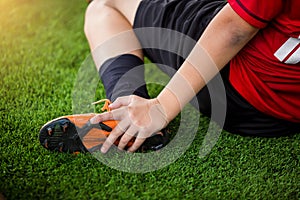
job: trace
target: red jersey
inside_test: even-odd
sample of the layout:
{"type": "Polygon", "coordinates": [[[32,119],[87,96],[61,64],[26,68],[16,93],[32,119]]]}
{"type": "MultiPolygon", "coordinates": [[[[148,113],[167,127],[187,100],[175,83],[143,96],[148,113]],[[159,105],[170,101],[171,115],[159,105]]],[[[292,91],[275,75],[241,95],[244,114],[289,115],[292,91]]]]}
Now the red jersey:
{"type": "Polygon", "coordinates": [[[300,0],[227,0],[237,14],[250,24],[261,29],[258,33],[232,60],[230,64],[230,81],[235,89],[251,104],[256,108],[264,113],[279,118],[295,122],[300,122],[300,0]]]}

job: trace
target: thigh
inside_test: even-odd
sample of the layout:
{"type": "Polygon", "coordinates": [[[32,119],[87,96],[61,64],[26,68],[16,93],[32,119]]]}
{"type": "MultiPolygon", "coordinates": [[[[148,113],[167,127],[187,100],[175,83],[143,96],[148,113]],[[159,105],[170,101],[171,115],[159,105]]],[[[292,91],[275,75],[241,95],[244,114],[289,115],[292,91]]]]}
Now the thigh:
{"type": "Polygon", "coordinates": [[[119,5],[117,0],[95,0],[90,3],[86,11],[84,30],[90,46],[92,52],[93,58],[98,69],[101,67],[101,66],[107,59],[115,57],[119,55],[130,53],[135,55],[143,59],[143,55],[140,44],[133,31],[132,26],[121,11],[129,13],[129,10],[135,11],[133,8],[137,5],[137,0],[122,0],[129,3],[128,4],[127,10],[114,8],[114,4],[119,7],[122,7],[122,1],[119,5]]]}
{"type": "Polygon", "coordinates": [[[111,7],[117,10],[128,20],[131,25],[133,25],[135,16],[136,14],[137,9],[141,1],[142,0],[106,0],[105,3],[106,5],[111,7]]]}

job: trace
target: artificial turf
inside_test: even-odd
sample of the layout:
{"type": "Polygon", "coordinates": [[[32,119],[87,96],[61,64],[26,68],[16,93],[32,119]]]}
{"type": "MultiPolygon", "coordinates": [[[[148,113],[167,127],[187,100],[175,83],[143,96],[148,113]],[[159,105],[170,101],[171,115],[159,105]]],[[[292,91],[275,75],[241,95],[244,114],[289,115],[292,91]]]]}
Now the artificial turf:
{"type": "MultiPolygon", "coordinates": [[[[117,170],[105,165],[89,154],[72,155],[49,152],[40,145],[38,138],[39,129],[47,121],[62,115],[73,114],[73,103],[72,96],[78,72],[82,63],[89,54],[89,49],[83,31],[84,14],[86,6],[85,2],[81,0],[64,1],[60,0],[0,0],[0,92],[1,96],[0,107],[0,192],[8,199],[190,199],[300,199],[300,134],[281,138],[262,138],[244,137],[223,132],[211,152],[203,158],[199,158],[199,147],[202,143],[204,131],[208,124],[208,119],[201,118],[196,137],[191,146],[179,159],[164,168],[146,173],[130,173],[117,170]]],[[[104,97],[103,87],[99,83],[97,93],[98,98],[104,97]]],[[[155,94],[160,87],[149,85],[150,93],[155,94]]],[[[171,130],[176,128],[176,121],[171,124],[171,130]]]]}

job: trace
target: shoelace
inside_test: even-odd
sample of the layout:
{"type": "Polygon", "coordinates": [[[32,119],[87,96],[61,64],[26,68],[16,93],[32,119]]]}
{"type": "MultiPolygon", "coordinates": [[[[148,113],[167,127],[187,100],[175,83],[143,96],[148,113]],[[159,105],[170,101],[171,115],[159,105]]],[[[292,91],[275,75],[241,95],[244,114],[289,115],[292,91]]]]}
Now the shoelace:
{"type": "Polygon", "coordinates": [[[101,107],[101,111],[104,111],[102,112],[107,111],[108,111],[108,112],[112,110],[109,108],[109,106],[111,103],[112,102],[108,99],[102,99],[98,101],[92,103],[92,105],[96,105],[104,102],[104,104],[102,108],[101,107]]]}

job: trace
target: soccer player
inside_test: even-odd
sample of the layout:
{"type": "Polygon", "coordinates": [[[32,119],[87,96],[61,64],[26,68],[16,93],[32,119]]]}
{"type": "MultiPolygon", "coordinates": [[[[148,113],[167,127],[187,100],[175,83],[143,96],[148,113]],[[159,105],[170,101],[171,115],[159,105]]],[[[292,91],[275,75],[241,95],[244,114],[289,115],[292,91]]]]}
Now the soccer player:
{"type": "Polygon", "coordinates": [[[300,1],[296,0],[283,1],[279,0],[251,1],[245,0],[177,0],[95,0],[90,3],[86,13],[85,32],[92,51],[93,57],[105,88],[107,97],[114,102],[109,106],[111,111],[93,116],[89,119],[89,123],[94,124],[111,120],[118,120],[118,125],[114,127],[101,147],[101,151],[105,153],[118,140],[118,149],[124,149],[128,143],[135,138],[127,151],[134,152],[150,137],[164,128],[182,109],[195,95],[201,112],[211,117],[212,101],[226,108],[226,116],[224,124],[224,129],[230,132],[244,135],[265,136],[269,137],[286,135],[300,132],[300,15],[299,9],[300,1]],[[153,62],[162,64],[175,70],[170,81],[156,98],[150,99],[144,82],[143,67],[143,59],[145,55],[153,62]],[[197,42],[191,46],[182,41],[187,41],[182,37],[166,37],[164,30],[173,30],[189,37],[197,42]],[[158,48],[165,43],[170,43],[168,47],[180,49],[175,53],[158,48]],[[218,71],[223,79],[223,84],[218,84],[218,71]],[[106,51],[97,48],[107,42],[106,51]],[[114,39],[118,40],[114,42],[114,46],[109,46],[109,41],[114,39]],[[119,79],[123,79],[122,84],[118,84],[119,79]],[[224,86],[226,94],[222,93],[224,86]],[[123,36],[119,41],[118,35],[123,36]]]}

